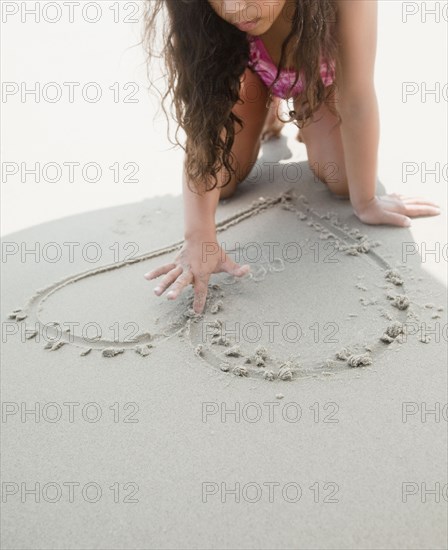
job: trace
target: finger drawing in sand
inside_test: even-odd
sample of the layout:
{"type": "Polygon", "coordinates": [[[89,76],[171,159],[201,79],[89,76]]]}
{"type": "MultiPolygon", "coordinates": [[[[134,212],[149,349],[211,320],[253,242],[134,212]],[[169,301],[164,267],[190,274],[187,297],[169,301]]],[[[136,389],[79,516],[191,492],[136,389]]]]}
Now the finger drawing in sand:
{"type": "MultiPolygon", "coordinates": [[[[428,319],[441,318],[433,303],[422,304],[407,295],[404,266],[392,266],[381,254],[381,242],[372,240],[360,231],[340,222],[336,212],[321,212],[311,207],[306,197],[290,190],[272,198],[262,198],[218,223],[215,231],[225,239],[242,231],[251,242],[251,233],[257,233],[265,242],[275,226],[287,243],[296,234],[302,234],[304,255],[299,264],[282,255],[262,254],[246,278],[230,272],[217,274],[219,283],[210,284],[204,312],[198,315],[194,310],[194,295],[181,294],[178,306],[168,301],[161,303],[155,295],[142,311],[143,317],[158,310],[158,317],[131,338],[113,339],[102,336],[87,338],[77,329],[64,328],[74,310],[65,312],[58,304],[67,300],[63,295],[72,292],[82,313],[89,308],[90,296],[95,295],[100,303],[106,303],[108,283],[102,281],[104,277],[122,279],[124,267],[132,280],[136,275],[131,272],[175,253],[182,247],[183,241],[120,262],[92,269],[66,278],[37,291],[23,308],[16,308],[8,317],[22,326],[26,339],[42,346],[46,353],[57,351],[67,345],[77,348],[81,357],[98,354],[106,360],[134,352],[151,365],[154,348],[175,337],[185,340],[195,355],[222,373],[271,381],[287,382],[303,378],[336,376],[348,369],[372,366],[379,355],[396,351],[411,338],[428,345],[432,337],[418,327],[428,319]],[[294,283],[303,288],[323,268],[329,283],[319,284],[319,294],[310,288],[306,295],[297,292],[265,310],[260,308],[255,325],[263,332],[257,341],[244,337],[245,329],[254,325],[252,301],[254,295],[267,296],[273,284],[281,288],[291,288],[294,283]],[[283,319],[283,325],[300,330],[298,336],[286,339],[267,330],[273,320],[283,319]],[[327,250],[320,264],[315,261],[315,243],[324,242],[327,250]],[[331,298],[337,315],[328,323],[328,302],[331,298]],[[337,297],[331,284],[331,273],[340,280],[337,297]],[[315,320],[320,320],[321,336],[316,339],[315,320]],[[235,331],[235,317],[242,329],[235,331]],[[277,222],[286,218],[285,226],[277,222]]],[[[135,296],[132,285],[126,285],[121,294],[124,303],[144,304],[145,296],[135,296]]],[[[80,315],[77,319],[79,327],[91,318],[80,315]]],[[[244,251],[246,244],[243,240],[235,251],[244,251]]],[[[106,316],[103,324],[110,325],[114,319],[106,316]]],[[[134,320],[139,316],[131,304],[134,320]]]]}
{"type": "Polygon", "coordinates": [[[298,138],[306,147],[310,169],[335,197],[349,199],[355,215],[365,224],[408,227],[412,217],[439,215],[438,205],[423,198],[408,197],[394,193],[377,197],[376,191],[379,138],[379,113],[374,82],[376,47],[377,2],[368,2],[279,0],[275,2],[251,1],[251,10],[242,2],[231,0],[209,0],[202,2],[180,2],[176,0],[155,0],[147,3],[145,18],[145,37],[149,61],[154,54],[153,46],[159,12],[166,7],[169,31],[164,38],[164,50],[168,76],[168,91],[162,102],[170,95],[175,109],[177,123],[187,136],[185,145],[175,140],[185,151],[183,172],[184,220],[184,242],[176,257],[145,274],[147,280],[160,279],[153,292],[174,301],[189,284],[194,288],[193,310],[198,314],[204,310],[210,277],[220,272],[241,278],[249,273],[250,265],[234,262],[219,245],[216,233],[215,214],[219,200],[231,198],[240,183],[246,179],[257,160],[262,141],[279,136],[284,122],[293,122],[300,130],[298,138]],[[289,118],[285,120],[277,114],[283,101],[289,105],[289,118]],[[215,252],[204,257],[204,245],[215,252]]]}

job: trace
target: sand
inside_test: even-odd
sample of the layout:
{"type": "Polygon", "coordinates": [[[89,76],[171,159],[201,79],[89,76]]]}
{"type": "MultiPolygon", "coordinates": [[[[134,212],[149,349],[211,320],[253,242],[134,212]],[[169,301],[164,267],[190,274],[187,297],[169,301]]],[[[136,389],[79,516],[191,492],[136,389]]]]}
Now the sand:
{"type": "MultiPolygon", "coordinates": [[[[380,111],[379,190],[428,197],[443,206],[442,217],[414,221],[410,229],[363,226],[345,201],[333,199],[306,167],[304,146],[295,141],[296,128],[285,128],[286,136],[263,145],[258,166],[232,199],[219,206],[220,240],[236,254],[251,253],[251,276],[238,281],[223,274],[213,277],[204,316],[193,314],[191,288],[175,303],[155,296],[142,274],[177,254],[183,235],[180,175],[182,152],[171,148],[162,116],[153,119],[160,98],[146,96],[147,77],[138,34],[134,2],[102,6],[102,18],[96,25],[80,20],[81,7],[74,6],[75,22],[70,24],[62,2],[63,21],[48,24],[56,3],[42,1],[41,22],[13,14],[2,27],[2,72],[5,80],[32,89],[36,83],[72,81],[100,83],[105,94],[97,105],[82,100],[51,102],[10,96],[2,107],[2,154],[5,162],[32,169],[34,163],[98,162],[104,170],[100,181],[88,184],[77,169],[75,181],[21,181],[20,173],[2,183],[2,240],[28,249],[56,242],[64,253],[57,262],[16,255],[2,258],[2,482],[1,547],[11,549],[373,549],[447,549],[447,416],[446,105],[440,71],[446,27],[440,3],[406,2],[379,2],[379,34],[375,81],[380,111]],[[110,86],[128,94],[126,83],[139,83],[138,103],[115,102],[110,86]],[[122,181],[127,162],[139,164],[138,184],[122,181]],[[88,242],[102,254],[95,262],[79,253],[88,242]],[[80,243],[71,261],[64,243],[80,243]],[[108,167],[120,165],[119,182],[108,167]],[[278,199],[292,189],[292,201],[278,199]],[[224,355],[238,345],[240,355],[224,355]]],[[[152,75],[161,85],[165,68],[152,75]]]]}
{"type": "MultiPolygon", "coordinates": [[[[154,200],[56,221],[7,237],[22,242],[76,239],[101,243],[106,250],[111,242],[136,242],[141,254],[124,262],[38,264],[27,270],[16,257],[4,265],[3,321],[10,332],[3,347],[3,401],[31,407],[78,402],[74,410],[101,408],[101,419],[90,423],[82,413],[52,423],[41,412],[39,424],[29,415],[21,422],[19,413],[9,415],[2,429],[10,442],[3,455],[4,478],[19,490],[4,505],[3,534],[5,548],[442,548],[446,537],[445,500],[422,502],[424,490],[446,482],[446,419],[424,413],[446,403],[446,287],[415,256],[403,264],[400,245],[441,227],[442,219],[417,221],[413,236],[408,229],[363,226],[355,219],[346,201],[333,201],[323,186],[308,178],[295,189],[291,185],[243,184],[236,197],[218,207],[219,241],[243,263],[258,250],[249,275],[240,280],[222,273],[211,278],[206,308],[202,315],[193,314],[191,287],[173,303],[155,296],[143,273],[173,256],[181,241],[181,225],[173,227],[159,215],[158,230],[148,235],[142,226],[114,233],[117,218],[131,223],[155,208],[154,200]],[[64,492],[59,504],[20,502],[21,484],[73,482],[99,484],[103,497],[95,506],[79,494],[72,505],[64,492]],[[137,486],[137,503],[115,503],[108,488],[116,482],[128,496],[137,486]],[[86,326],[101,328],[87,335],[86,326]]],[[[155,202],[172,219],[181,213],[181,198],[164,197],[155,202]]]]}
{"type": "MultiPolygon", "coordinates": [[[[77,298],[77,312],[71,307],[70,327],[62,328],[69,320],[55,321],[54,315],[62,315],[61,304],[77,295],[76,286],[86,297],[101,296],[104,288],[103,278],[125,268],[128,276],[137,277],[143,265],[168,256],[181,246],[181,241],[119,262],[95,268],[65,278],[37,291],[22,308],[15,308],[7,317],[19,322],[27,339],[42,340],[52,338],[42,346],[54,352],[66,344],[77,347],[82,358],[92,351],[100,352],[102,357],[113,358],[131,350],[144,357],[149,356],[154,346],[172,336],[188,337],[196,355],[222,371],[223,359],[243,359],[244,365],[231,363],[225,371],[236,375],[288,381],[321,373],[327,377],[328,360],[333,355],[350,367],[371,365],[376,357],[387,349],[381,343],[390,344],[396,337],[391,332],[396,325],[402,326],[417,316],[413,308],[405,315],[394,314],[390,307],[403,311],[410,309],[411,301],[406,294],[395,294],[390,291],[397,285],[405,291],[405,277],[381,255],[381,242],[371,240],[360,229],[341,222],[334,212],[321,213],[309,205],[309,200],[289,189],[273,197],[260,197],[245,207],[219,221],[217,229],[224,249],[242,264],[250,261],[249,251],[255,249],[257,261],[251,261],[252,272],[242,280],[221,274],[215,278],[221,283],[211,282],[205,312],[197,316],[192,309],[192,293],[185,293],[174,310],[153,296],[152,301],[162,313],[141,322],[152,323],[150,329],[146,326],[131,338],[111,340],[97,335],[93,338],[83,336],[82,327],[89,323],[84,313],[90,305],[77,298]],[[349,284],[336,297],[331,286],[322,284],[307,297],[298,292],[285,303],[281,300],[272,304],[268,315],[255,320],[253,309],[254,295],[270,296],[269,279],[283,290],[289,288],[293,279],[300,289],[310,277],[318,282],[326,271],[349,284]],[[395,322],[384,330],[380,317],[385,315],[395,322]],[[300,350],[295,362],[284,355],[287,350],[293,354],[300,350]],[[244,243],[237,241],[239,230],[247,237],[244,243]],[[318,246],[323,234],[326,242],[322,249],[318,246]],[[307,224],[303,223],[302,211],[307,211],[307,224]],[[341,342],[349,346],[336,351],[341,342]],[[365,311],[369,306],[376,306],[369,312],[365,311]],[[369,290],[375,294],[362,295],[369,290]],[[268,342],[266,347],[257,344],[268,342]],[[364,354],[367,349],[373,356],[364,354]]],[[[103,319],[103,326],[114,321],[107,309],[98,313],[103,319]]],[[[428,336],[419,335],[418,342],[429,343],[428,336]]],[[[127,285],[130,303],[132,288],[130,280],[127,285]]]]}

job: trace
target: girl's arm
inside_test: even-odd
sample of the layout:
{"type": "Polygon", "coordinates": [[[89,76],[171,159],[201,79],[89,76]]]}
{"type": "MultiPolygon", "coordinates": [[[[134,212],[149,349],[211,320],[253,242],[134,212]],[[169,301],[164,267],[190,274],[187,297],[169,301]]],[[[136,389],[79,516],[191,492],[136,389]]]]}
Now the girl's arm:
{"type": "Polygon", "coordinates": [[[337,36],[339,45],[340,67],[338,77],[337,102],[336,106],[342,118],[341,133],[350,198],[355,213],[363,222],[377,224],[410,225],[409,216],[422,215],[432,215],[440,213],[433,202],[405,198],[397,195],[382,197],[375,197],[379,138],[379,114],[374,82],[374,74],[377,40],[377,0],[337,0],[338,6],[337,36]]]}
{"type": "Polygon", "coordinates": [[[338,77],[337,102],[336,106],[342,118],[341,133],[351,202],[355,210],[361,209],[375,197],[377,165],[377,153],[379,141],[379,115],[374,83],[374,68],[376,53],[377,31],[377,0],[358,0],[352,1],[338,0],[338,19],[337,28],[341,69],[338,77]]]}
{"type": "Polygon", "coordinates": [[[215,216],[220,194],[220,190],[217,186],[212,190],[207,192],[202,196],[190,190],[187,184],[188,180],[185,169],[185,163],[186,157],[184,157],[184,168],[182,177],[184,212],[184,235],[185,239],[202,238],[207,237],[216,238],[216,231],[215,216]]]}
{"type": "MultiPolygon", "coordinates": [[[[184,201],[185,237],[183,246],[172,262],[163,265],[145,274],[145,278],[149,280],[165,275],[155,288],[154,291],[157,296],[161,296],[169,287],[170,291],[166,295],[169,300],[176,299],[185,287],[191,284],[194,286],[194,293],[193,308],[196,313],[202,313],[204,308],[208,291],[208,281],[212,273],[226,272],[234,276],[241,277],[247,274],[251,267],[247,264],[241,266],[229,257],[216,240],[216,233],[215,214],[220,195],[220,189],[216,188],[201,195],[192,191],[189,187],[185,167],[186,158],[184,155],[183,172],[183,195],[184,201]]],[[[217,178],[220,181],[221,172],[217,178]]]]}

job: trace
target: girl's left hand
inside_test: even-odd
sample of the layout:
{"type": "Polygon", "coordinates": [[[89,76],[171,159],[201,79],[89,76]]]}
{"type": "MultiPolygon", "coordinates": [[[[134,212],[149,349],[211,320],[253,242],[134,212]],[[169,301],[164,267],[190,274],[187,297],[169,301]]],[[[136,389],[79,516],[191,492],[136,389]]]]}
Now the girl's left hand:
{"type": "Polygon", "coordinates": [[[411,225],[411,217],[426,216],[434,216],[440,214],[440,209],[438,205],[430,201],[420,198],[416,198],[406,197],[395,193],[376,197],[361,208],[354,208],[355,214],[363,223],[375,225],[383,224],[407,227],[411,225]]]}

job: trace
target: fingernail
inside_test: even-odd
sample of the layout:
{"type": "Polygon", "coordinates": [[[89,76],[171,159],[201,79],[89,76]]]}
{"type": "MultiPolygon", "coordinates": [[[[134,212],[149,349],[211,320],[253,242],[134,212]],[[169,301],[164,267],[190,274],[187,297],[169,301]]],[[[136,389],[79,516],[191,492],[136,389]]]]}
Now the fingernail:
{"type": "Polygon", "coordinates": [[[405,221],[405,226],[407,227],[411,226],[411,219],[407,218],[405,221]]]}
{"type": "Polygon", "coordinates": [[[157,294],[159,294],[161,290],[161,288],[159,287],[155,287],[154,289],[154,293],[157,294]]]}
{"type": "Polygon", "coordinates": [[[166,298],[172,298],[174,297],[174,293],[173,291],[169,291],[166,296],[168,297],[166,298]]]}

